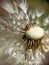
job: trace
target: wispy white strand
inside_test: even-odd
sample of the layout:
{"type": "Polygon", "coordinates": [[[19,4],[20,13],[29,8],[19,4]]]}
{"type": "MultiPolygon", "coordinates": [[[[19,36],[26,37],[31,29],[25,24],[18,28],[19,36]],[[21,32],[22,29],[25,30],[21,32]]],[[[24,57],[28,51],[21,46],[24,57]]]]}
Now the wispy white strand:
{"type": "Polygon", "coordinates": [[[36,9],[36,15],[37,17],[41,17],[45,12],[43,8],[42,10],[40,9],[41,10],[36,9]]]}
{"type": "Polygon", "coordinates": [[[19,2],[18,6],[22,9],[25,14],[27,13],[28,9],[28,7],[27,0],[21,0],[23,1],[19,2]]]}
{"type": "Polygon", "coordinates": [[[1,7],[2,7],[8,12],[14,14],[15,12],[13,8],[13,6],[10,2],[9,0],[3,0],[1,3],[1,7]]]}
{"type": "Polygon", "coordinates": [[[4,20],[0,18],[0,23],[3,23],[8,26],[8,23],[4,20]]]}
{"type": "Polygon", "coordinates": [[[15,8],[14,7],[15,12],[16,13],[14,14],[19,13],[18,6],[17,8],[17,4],[14,0],[13,3],[13,4],[15,8]]]}
{"type": "Polygon", "coordinates": [[[21,10],[16,16],[17,19],[20,20],[24,18],[24,14],[21,10]]]}

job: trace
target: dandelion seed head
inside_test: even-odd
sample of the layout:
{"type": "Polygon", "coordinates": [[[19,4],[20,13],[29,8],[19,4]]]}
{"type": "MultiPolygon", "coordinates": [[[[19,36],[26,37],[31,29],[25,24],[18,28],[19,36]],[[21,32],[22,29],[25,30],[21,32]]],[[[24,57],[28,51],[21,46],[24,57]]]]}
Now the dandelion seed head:
{"type": "MultiPolygon", "coordinates": [[[[25,34],[26,35],[26,31],[25,29],[28,24],[30,26],[31,23],[32,27],[30,27],[33,28],[34,27],[34,23],[35,23],[35,27],[38,26],[39,24],[39,28],[41,25],[41,27],[44,31],[44,32],[48,32],[46,34],[48,34],[49,33],[48,29],[45,31],[43,27],[44,26],[46,26],[49,22],[49,16],[45,18],[44,17],[43,14],[45,14],[45,9],[44,11],[42,7],[42,9],[38,9],[37,7],[37,9],[33,9],[33,12],[32,10],[28,10],[28,5],[26,0],[19,1],[19,3],[17,3],[17,2],[13,0],[13,4],[8,0],[9,1],[4,0],[6,1],[3,1],[1,6],[10,14],[8,15],[12,15],[11,16],[9,20],[9,22],[5,21],[4,20],[0,21],[0,26],[2,30],[1,29],[0,36],[1,36],[0,39],[1,37],[0,42],[1,40],[0,45],[2,44],[2,47],[0,47],[4,49],[3,52],[4,50],[5,54],[8,54],[10,58],[11,57],[13,59],[15,59],[16,63],[16,65],[18,64],[19,65],[19,64],[23,65],[21,64],[26,65],[40,65],[42,63],[42,59],[45,59],[45,54],[43,54],[48,51],[46,48],[46,51],[44,45],[47,43],[47,45],[49,45],[48,41],[49,43],[49,38],[47,38],[47,40],[44,41],[46,41],[43,46],[43,42],[42,41],[44,36],[45,39],[45,33],[44,33],[43,37],[37,40],[30,39],[34,41],[30,41],[28,44],[28,41],[27,35],[25,39],[23,39],[23,35],[25,34]],[[9,27],[5,28],[4,28],[4,24],[9,27]],[[39,45],[40,46],[36,45],[37,43],[36,42],[40,42],[39,45]],[[27,45],[30,44],[32,44],[31,47],[27,45]],[[44,53],[42,53],[42,52],[44,49],[44,53]],[[36,46],[38,46],[37,48],[36,50],[36,46]],[[34,43],[35,41],[35,44],[32,43],[34,43]],[[42,17],[43,15],[43,19],[42,17]],[[44,22],[43,20],[44,19],[44,22]],[[23,32],[20,32],[21,31],[23,32]]],[[[36,37],[35,34],[36,33],[38,32],[34,30],[36,29],[33,30],[33,33],[31,28],[31,30],[31,31],[29,31],[29,35],[30,33],[32,37],[33,34],[35,38],[36,37]]],[[[42,33],[41,30],[42,29],[39,29],[38,33],[40,30],[40,33],[42,33]]],[[[30,29],[28,26],[29,29],[27,29],[28,31],[30,29]]],[[[37,36],[38,38],[39,33],[37,36]]],[[[11,59],[10,60],[11,62],[11,59]]]]}

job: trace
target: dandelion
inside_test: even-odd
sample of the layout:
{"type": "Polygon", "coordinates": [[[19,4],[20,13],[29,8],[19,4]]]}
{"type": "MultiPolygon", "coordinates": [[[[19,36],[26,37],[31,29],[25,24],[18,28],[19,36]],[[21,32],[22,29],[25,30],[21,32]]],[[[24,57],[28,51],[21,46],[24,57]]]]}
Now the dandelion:
{"type": "Polygon", "coordinates": [[[2,59],[0,62],[1,65],[7,64],[8,65],[8,64],[13,65],[38,65],[42,64],[44,59],[45,59],[45,54],[48,50],[49,52],[49,42],[48,44],[49,40],[49,31],[48,26],[49,28],[49,21],[48,23],[49,19],[47,18],[49,18],[48,14],[46,18],[45,19],[46,14],[45,16],[46,10],[41,8],[34,9],[34,11],[30,10],[28,12],[28,8],[29,8],[26,0],[22,0],[17,2],[17,0],[14,1],[14,0],[12,2],[9,0],[4,0],[4,1],[2,0],[0,6],[1,4],[1,6],[9,15],[8,14],[9,18],[6,16],[5,15],[6,19],[5,20],[3,15],[0,19],[0,50],[1,54],[0,55],[0,59],[2,59]],[[11,15],[11,19],[10,17],[11,15]]]}

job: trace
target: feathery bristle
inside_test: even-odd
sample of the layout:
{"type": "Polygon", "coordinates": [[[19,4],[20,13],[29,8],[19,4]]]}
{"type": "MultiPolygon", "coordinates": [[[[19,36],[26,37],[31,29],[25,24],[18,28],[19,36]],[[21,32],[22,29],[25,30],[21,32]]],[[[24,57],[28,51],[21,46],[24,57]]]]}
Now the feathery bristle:
{"type": "Polygon", "coordinates": [[[0,4],[0,6],[6,10],[8,12],[14,14],[15,13],[12,3],[11,4],[10,0],[2,0],[0,4]]]}

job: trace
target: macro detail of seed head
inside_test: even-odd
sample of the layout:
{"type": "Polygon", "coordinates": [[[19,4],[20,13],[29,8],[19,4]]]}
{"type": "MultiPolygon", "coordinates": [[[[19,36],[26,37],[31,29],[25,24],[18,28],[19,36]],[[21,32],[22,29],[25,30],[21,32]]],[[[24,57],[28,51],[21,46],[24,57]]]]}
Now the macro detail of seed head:
{"type": "Polygon", "coordinates": [[[49,52],[49,14],[47,10],[43,7],[41,6],[40,8],[40,6],[36,8],[37,7],[33,8],[27,3],[29,1],[25,0],[1,0],[0,3],[0,9],[1,7],[0,12],[0,65],[40,65],[44,64],[43,65],[47,64],[47,60],[45,64],[45,62],[43,62],[46,58],[46,53],[49,52]]]}
{"type": "Polygon", "coordinates": [[[33,26],[35,27],[32,27],[28,30],[26,32],[26,37],[33,39],[36,39],[34,40],[38,39],[37,40],[39,39],[43,37],[44,35],[44,30],[41,28],[37,26],[33,26]]]}
{"type": "Polygon", "coordinates": [[[32,49],[32,51],[36,52],[36,50],[40,47],[42,48],[40,48],[42,53],[44,53],[43,45],[45,49],[46,48],[48,48],[46,46],[42,41],[45,36],[45,32],[44,29],[43,29],[40,27],[34,24],[30,24],[32,23],[28,24],[27,24],[25,28],[23,30],[19,30],[23,33],[22,37],[23,35],[22,39],[25,41],[26,41],[27,49],[25,50],[30,49],[32,49]]]}

